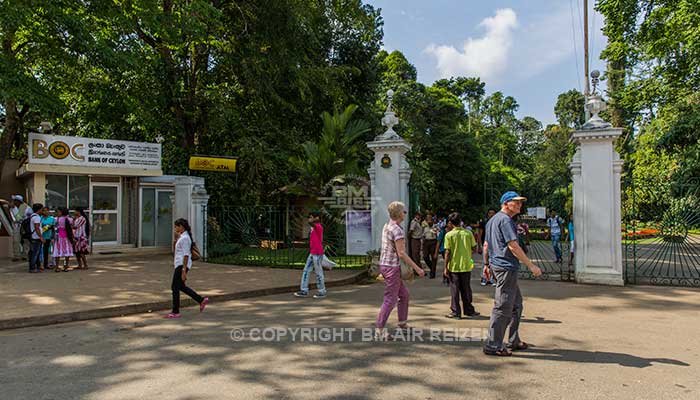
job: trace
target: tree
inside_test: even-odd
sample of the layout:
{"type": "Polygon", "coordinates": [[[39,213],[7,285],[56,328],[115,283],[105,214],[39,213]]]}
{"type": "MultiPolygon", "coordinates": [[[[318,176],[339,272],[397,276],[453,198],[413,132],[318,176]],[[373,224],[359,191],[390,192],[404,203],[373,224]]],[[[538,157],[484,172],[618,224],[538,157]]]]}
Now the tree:
{"type": "Polygon", "coordinates": [[[519,107],[517,102],[512,96],[505,96],[502,92],[498,91],[485,98],[482,105],[482,112],[486,119],[486,123],[496,128],[506,125],[511,128],[516,120],[515,113],[519,107]]]}
{"type": "Polygon", "coordinates": [[[288,192],[299,195],[322,195],[327,185],[334,180],[360,174],[360,167],[359,162],[364,143],[360,140],[369,130],[369,124],[362,120],[352,119],[358,107],[354,105],[350,105],[341,113],[337,111],[332,115],[326,112],[322,113],[323,127],[319,142],[309,141],[302,144],[302,154],[289,158],[290,165],[297,170],[300,176],[297,183],[288,187],[288,192]]]}
{"type": "Polygon", "coordinates": [[[572,89],[558,96],[554,111],[558,122],[561,127],[576,129],[580,129],[585,122],[585,111],[584,107],[585,103],[585,96],[576,89],[572,89]]]}

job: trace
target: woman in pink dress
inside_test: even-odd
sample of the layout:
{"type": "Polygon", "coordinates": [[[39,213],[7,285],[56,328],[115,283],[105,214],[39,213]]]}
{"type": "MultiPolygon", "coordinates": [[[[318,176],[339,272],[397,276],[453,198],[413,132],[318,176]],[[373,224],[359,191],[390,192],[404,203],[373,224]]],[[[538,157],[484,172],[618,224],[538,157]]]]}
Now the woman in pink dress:
{"type": "Polygon", "coordinates": [[[52,256],[56,262],[55,272],[59,272],[61,264],[60,262],[60,258],[65,258],[65,264],[62,271],[67,272],[69,269],[70,257],[74,256],[73,245],[73,221],[70,217],[67,209],[63,207],[57,210],[56,217],[56,226],[58,234],[54,243],[52,256]]]}
{"type": "Polygon", "coordinates": [[[75,242],[74,249],[78,265],[77,269],[88,269],[88,265],[86,256],[89,252],[89,241],[90,227],[84,208],[77,208],[74,214],[73,230],[75,242]]]}

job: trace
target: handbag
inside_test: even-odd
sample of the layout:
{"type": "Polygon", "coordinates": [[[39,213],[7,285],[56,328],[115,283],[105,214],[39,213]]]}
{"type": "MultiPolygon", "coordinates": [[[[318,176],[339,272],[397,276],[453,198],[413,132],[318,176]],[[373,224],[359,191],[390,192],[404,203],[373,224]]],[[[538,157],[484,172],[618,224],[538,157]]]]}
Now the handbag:
{"type": "Polygon", "coordinates": [[[201,259],[201,253],[196,243],[193,242],[192,244],[191,253],[191,260],[193,261],[197,261],[201,259]]]}
{"type": "Polygon", "coordinates": [[[324,254],[321,263],[323,269],[329,271],[333,269],[338,264],[331,260],[324,254]]]}
{"type": "Polygon", "coordinates": [[[400,261],[401,275],[401,279],[407,282],[413,282],[415,276],[413,268],[410,267],[407,263],[402,260],[400,261]]]}

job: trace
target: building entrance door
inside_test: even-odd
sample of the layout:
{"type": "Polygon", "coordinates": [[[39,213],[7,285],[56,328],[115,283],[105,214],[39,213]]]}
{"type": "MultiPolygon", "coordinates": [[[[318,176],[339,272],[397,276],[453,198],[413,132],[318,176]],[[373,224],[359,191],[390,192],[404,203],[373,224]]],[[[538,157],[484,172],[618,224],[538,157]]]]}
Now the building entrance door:
{"type": "Polygon", "coordinates": [[[92,230],[91,234],[93,244],[98,245],[118,245],[120,242],[120,220],[121,216],[119,204],[121,203],[121,191],[119,183],[108,183],[96,182],[91,184],[91,204],[92,230]]]}
{"type": "Polygon", "coordinates": [[[169,189],[163,189],[147,187],[141,187],[141,194],[140,217],[140,247],[157,247],[168,246],[172,243],[173,227],[173,214],[171,198],[173,191],[169,189]]]}

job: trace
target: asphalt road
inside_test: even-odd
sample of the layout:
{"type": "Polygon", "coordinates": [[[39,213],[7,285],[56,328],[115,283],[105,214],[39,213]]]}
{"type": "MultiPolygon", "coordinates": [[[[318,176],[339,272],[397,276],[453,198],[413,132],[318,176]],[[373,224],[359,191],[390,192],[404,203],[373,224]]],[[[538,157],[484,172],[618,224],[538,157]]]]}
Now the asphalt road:
{"type": "MultiPolygon", "coordinates": [[[[537,346],[508,359],[483,356],[479,337],[487,326],[487,318],[457,321],[444,318],[449,302],[448,291],[439,280],[420,280],[411,286],[411,325],[425,332],[407,340],[389,343],[363,340],[363,329],[371,329],[382,299],[383,283],[337,288],[325,300],[297,299],[287,294],[211,305],[202,315],[194,308],[184,309],[182,320],[172,321],[153,314],[0,332],[0,399],[282,399],[465,399],[698,399],[700,392],[699,290],[643,287],[605,288],[567,283],[520,281],[525,297],[525,320],[521,328],[523,339],[537,346]]],[[[475,284],[475,307],[484,314],[490,313],[493,289],[475,284]]],[[[395,312],[389,322],[396,324],[395,312]]]]}

